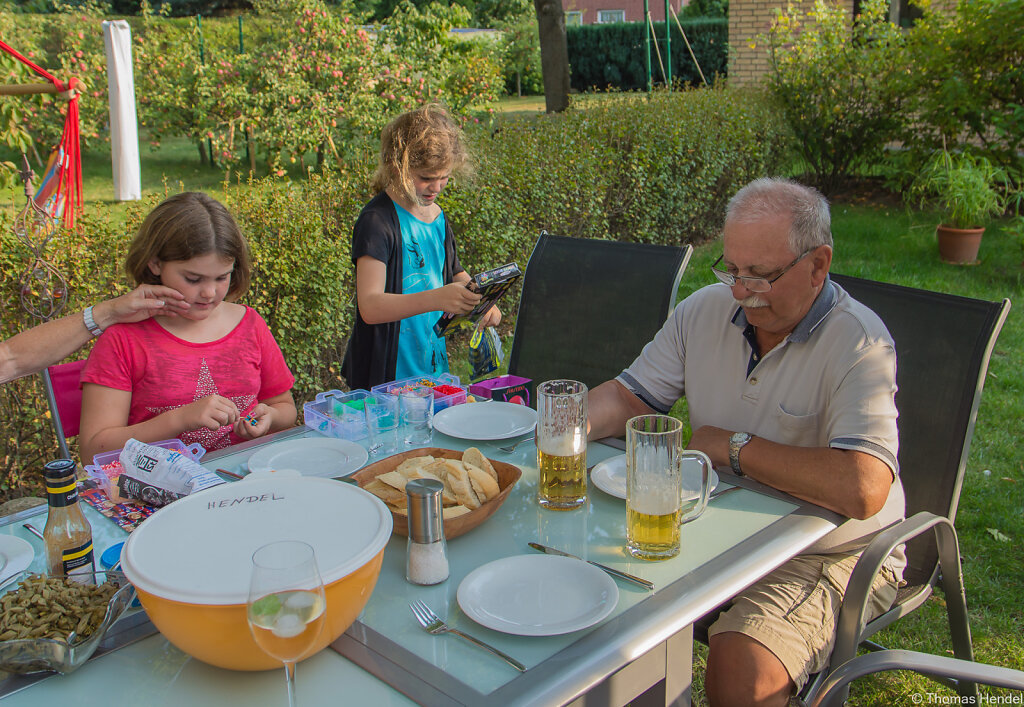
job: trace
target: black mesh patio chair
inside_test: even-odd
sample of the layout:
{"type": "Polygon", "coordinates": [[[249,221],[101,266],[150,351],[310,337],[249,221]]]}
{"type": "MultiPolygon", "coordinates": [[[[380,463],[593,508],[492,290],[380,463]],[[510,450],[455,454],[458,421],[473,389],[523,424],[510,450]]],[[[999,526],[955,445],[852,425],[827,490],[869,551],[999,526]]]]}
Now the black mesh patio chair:
{"type": "Polygon", "coordinates": [[[850,682],[864,676],[885,671],[910,670],[933,678],[937,676],[948,679],[1024,691],[1024,671],[913,651],[893,649],[874,652],[856,657],[834,670],[815,692],[807,697],[806,704],[810,707],[841,707],[850,682]]]}
{"type": "Polygon", "coordinates": [[[563,378],[578,380],[592,388],[618,375],[629,365],[662,326],[676,301],[678,286],[693,249],[690,245],[678,247],[563,237],[542,233],[531,255],[525,275],[509,364],[509,373],[531,379],[531,400],[538,382],[563,378]]]}
{"type": "MultiPolygon", "coordinates": [[[[829,667],[809,682],[805,695],[818,686],[834,666],[841,666],[856,656],[858,646],[873,650],[883,649],[868,638],[919,607],[931,596],[934,586],[941,581],[955,657],[968,662],[973,658],[958,544],[954,524],[970,446],[989,361],[1011,301],[991,302],[833,274],[831,278],[852,296],[880,315],[894,339],[897,353],[897,395],[900,476],[906,496],[906,519],[879,533],[864,552],[850,580],[838,619],[836,640],[829,667]],[[906,582],[889,611],[865,624],[863,619],[871,583],[888,554],[905,542],[908,565],[903,575],[906,582]]],[[[968,679],[942,680],[964,696],[978,694],[975,684],[968,679]]]]}

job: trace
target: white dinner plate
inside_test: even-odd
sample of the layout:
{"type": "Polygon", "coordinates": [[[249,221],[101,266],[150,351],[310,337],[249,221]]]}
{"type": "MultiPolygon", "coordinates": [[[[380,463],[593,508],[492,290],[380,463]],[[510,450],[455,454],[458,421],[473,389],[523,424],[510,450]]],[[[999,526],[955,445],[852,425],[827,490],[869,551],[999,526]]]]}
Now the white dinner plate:
{"type": "MultiPolygon", "coordinates": [[[[622,454],[607,459],[597,464],[591,472],[591,480],[595,486],[605,493],[621,499],[626,499],[627,495],[626,464],[626,456],[622,454]]],[[[687,464],[683,471],[684,501],[698,498],[702,479],[699,463],[687,464]]],[[[709,484],[709,493],[713,492],[719,484],[719,476],[713,468],[710,473],[709,484]]]]}
{"type": "Polygon", "coordinates": [[[607,617],[618,603],[618,590],[614,581],[602,571],[578,559],[547,555],[518,555],[497,560],[477,568],[464,578],[457,589],[457,601],[463,612],[479,624],[501,632],[527,636],[543,636],[563,634],[587,628],[607,617]]]}
{"type": "Polygon", "coordinates": [[[368,454],[365,448],[352,441],[334,438],[310,438],[292,439],[273,443],[256,451],[248,460],[248,470],[253,473],[274,470],[295,469],[304,476],[334,478],[348,475],[360,469],[368,460],[368,454]]]}
{"type": "Polygon", "coordinates": [[[31,544],[21,538],[12,535],[0,534],[0,585],[28,568],[34,558],[34,551],[31,544]]]}
{"type": "Polygon", "coordinates": [[[455,438],[486,441],[507,439],[528,433],[536,427],[537,419],[537,410],[521,405],[498,401],[462,404],[449,407],[435,414],[433,420],[434,429],[444,434],[455,438]]]}

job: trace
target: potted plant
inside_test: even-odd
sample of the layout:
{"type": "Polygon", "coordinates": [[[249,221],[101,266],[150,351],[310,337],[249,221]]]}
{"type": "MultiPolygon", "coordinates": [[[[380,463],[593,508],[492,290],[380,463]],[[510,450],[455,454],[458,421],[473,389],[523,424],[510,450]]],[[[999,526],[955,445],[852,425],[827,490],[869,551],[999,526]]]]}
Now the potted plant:
{"type": "Polygon", "coordinates": [[[922,202],[943,211],[942,221],[936,230],[940,255],[943,261],[960,264],[977,262],[978,251],[987,219],[1004,213],[1005,205],[1000,186],[1004,179],[1003,172],[985,158],[975,156],[967,152],[952,153],[944,149],[935,153],[914,181],[911,190],[922,202]]]}

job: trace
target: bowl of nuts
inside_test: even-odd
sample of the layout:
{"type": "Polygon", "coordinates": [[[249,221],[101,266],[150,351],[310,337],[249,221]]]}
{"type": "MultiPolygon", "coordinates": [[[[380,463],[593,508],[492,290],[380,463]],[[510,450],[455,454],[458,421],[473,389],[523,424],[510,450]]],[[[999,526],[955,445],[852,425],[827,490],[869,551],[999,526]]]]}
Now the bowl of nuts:
{"type": "Polygon", "coordinates": [[[93,578],[91,583],[82,583],[82,573],[70,577],[27,574],[17,586],[0,597],[0,671],[19,674],[49,671],[65,674],[74,671],[91,657],[108,629],[127,610],[135,595],[134,588],[120,571],[109,571],[85,574],[93,578]]]}

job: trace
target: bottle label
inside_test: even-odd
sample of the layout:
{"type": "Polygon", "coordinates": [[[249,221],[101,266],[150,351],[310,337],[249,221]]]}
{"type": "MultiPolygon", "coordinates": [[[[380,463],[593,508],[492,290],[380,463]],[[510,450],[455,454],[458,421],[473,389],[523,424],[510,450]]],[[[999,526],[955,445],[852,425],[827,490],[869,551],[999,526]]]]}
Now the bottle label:
{"type": "Polygon", "coordinates": [[[72,505],[78,502],[78,493],[77,482],[73,477],[68,481],[46,481],[47,494],[49,506],[54,507],[64,507],[72,505]]]}
{"type": "Polygon", "coordinates": [[[63,573],[81,583],[90,584],[95,583],[94,568],[94,555],[92,538],[78,547],[62,550],[61,559],[63,573]]]}

